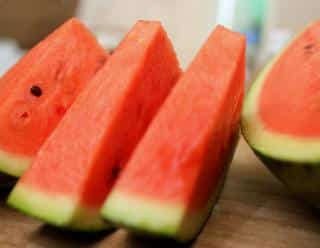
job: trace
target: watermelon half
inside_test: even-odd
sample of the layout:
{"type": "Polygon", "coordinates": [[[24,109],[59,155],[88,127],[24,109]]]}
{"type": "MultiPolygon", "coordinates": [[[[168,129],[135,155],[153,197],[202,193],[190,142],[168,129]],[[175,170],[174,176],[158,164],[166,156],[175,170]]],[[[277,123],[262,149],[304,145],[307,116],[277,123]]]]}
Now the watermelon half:
{"type": "Polygon", "coordinates": [[[238,131],[244,90],[245,38],[241,35],[219,25],[211,35],[190,66],[178,82],[160,110],[117,181],[102,209],[102,213],[105,218],[117,225],[126,227],[134,231],[163,236],[181,241],[188,241],[194,239],[201,229],[209,215],[222,187],[227,169],[232,157],[238,131]]]}
{"type": "Polygon", "coordinates": [[[127,35],[106,64],[83,91],[69,110],[50,137],[40,150],[30,169],[23,176],[10,195],[8,201],[10,205],[28,214],[39,218],[54,225],[86,231],[93,231],[107,227],[100,216],[100,209],[107,195],[138,141],[143,134],[151,120],[181,74],[177,59],[172,46],[164,30],[159,22],[139,21],[127,35]]]}
{"type": "Polygon", "coordinates": [[[290,44],[287,48],[264,69],[252,86],[246,99],[242,119],[242,130],[245,138],[255,152],[275,175],[289,187],[289,189],[315,206],[320,207],[320,171],[319,167],[320,159],[320,107],[319,103],[320,91],[320,79],[319,75],[320,61],[320,21],[311,25],[290,44]]]}
{"type": "Polygon", "coordinates": [[[106,60],[108,55],[85,26],[76,19],[71,19],[41,42],[28,53],[0,79],[0,84],[2,88],[0,92],[0,172],[18,177],[25,171],[45,140],[56,126],[66,111],[86,84],[101,67],[106,60]]]}

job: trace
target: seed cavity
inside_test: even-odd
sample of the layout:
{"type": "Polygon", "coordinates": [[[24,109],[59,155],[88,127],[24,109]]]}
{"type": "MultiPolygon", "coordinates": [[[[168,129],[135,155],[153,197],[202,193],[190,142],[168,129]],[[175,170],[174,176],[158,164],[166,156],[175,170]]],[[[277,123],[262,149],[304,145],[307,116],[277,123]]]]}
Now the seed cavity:
{"type": "Polygon", "coordinates": [[[25,119],[29,117],[29,116],[28,112],[23,112],[20,116],[21,119],[25,119]]]}
{"type": "Polygon", "coordinates": [[[35,96],[38,97],[40,97],[42,94],[42,90],[39,86],[35,85],[33,85],[30,89],[30,93],[35,96]]]}
{"type": "Polygon", "coordinates": [[[29,112],[25,111],[24,111],[19,114],[21,115],[18,115],[18,120],[15,121],[16,125],[14,126],[18,127],[22,127],[26,125],[27,125],[27,124],[30,120],[30,116],[29,112]]]}

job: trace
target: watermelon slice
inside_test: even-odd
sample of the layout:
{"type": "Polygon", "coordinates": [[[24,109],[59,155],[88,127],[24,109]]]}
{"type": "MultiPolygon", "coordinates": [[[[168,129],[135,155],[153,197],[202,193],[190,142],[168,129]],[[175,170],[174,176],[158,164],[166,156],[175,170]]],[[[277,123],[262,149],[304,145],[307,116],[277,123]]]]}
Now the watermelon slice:
{"type": "Polygon", "coordinates": [[[164,30],[159,22],[140,21],[133,28],[119,46],[112,57],[80,95],[53,133],[41,149],[32,166],[25,174],[14,189],[10,196],[8,201],[10,205],[19,209],[28,214],[42,219],[54,225],[80,230],[89,231],[102,229],[106,226],[100,215],[100,209],[117,176],[153,117],[180,75],[180,71],[177,59],[172,46],[164,30]]]}
{"type": "Polygon", "coordinates": [[[221,189],[226,171],[232,154],[238,129],[244,89],[245,40],[242,35],[232,32],[219,25],[200,51],[191,65],[179,81],[150,126],[116,183],[104,205],[102,211],[104,217],[117,225],[124,226],[139,232],[144,232],[153,235],[161,235],[181,241],[187,241],[195,238],[206,220],[221,189]]]}
{"type": "Polygon", "coordinates": [[[275,175],[287,185],[292,191],[316,206],[320,208],[320,171],[319,167],[320,159],[320,117],[318,122],[317,116],[320,116],[319,108],[320,84],[319,72],[320,64],[320,20],[311,25],[301,34],[276,58],[264,69],[258,78],[253,84],[246,100],[242,120],[242,131],[249,144],[275,175]]]}
{"type": "Polygon", "coordinates": [[[0,94],[0,171],[7,174],[18,177],[25,171],[41,146],[60,120],[87,82],[102,66],[106,60],[108,55],[99,45],[93,35],[76,19],[71,19],[55,31],[23,57],[19,62],[0,79],[1,88],[0,94]]]}

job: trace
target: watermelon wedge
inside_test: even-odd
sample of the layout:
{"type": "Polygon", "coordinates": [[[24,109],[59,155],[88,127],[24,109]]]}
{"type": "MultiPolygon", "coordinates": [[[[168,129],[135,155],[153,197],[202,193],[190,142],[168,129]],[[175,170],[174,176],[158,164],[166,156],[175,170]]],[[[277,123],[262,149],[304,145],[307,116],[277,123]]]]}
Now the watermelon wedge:
{"type": "Polygon", "coordinates": [[[190,66],[178,82],[150,126],[113,188],[102,209],[102,213],[105,218],[117,225],[126,227],[134,231],[173,238],[179,241],[188,241],[194,239],[204,224],[220,192],[228,166],[232,157],[239,126],[240,115],[244,90],[245,38],[241,35],[219,25],[211,35],[190,66]]]}
{"type": "Polygon", "coordinates": [[[10,205],[28,214],[39,218],[51,224],[77,230],[92,231],[107,228],[100,215],[100,209],[118,174],[125,164],[135,146],[146,129],[149,123],[168,94],[180,75],[180,71],[177,59],[172,46],[164,30],[159,22],[139,21],[127,35],[106,64],[84,90],[77,99],[53,133],[40,150],[38,155],[30,168],[21,179],[10,195],[8,201],[10,205]]]}
{"type": "Polygon", "coordinates": [[[46,38],[28,53],[0,79],[1,88],[0,94],[0,172],[18,177],[26,170],[42,144],[52,131],[85,85],[102,66],[107,59],[108,55],[85,26],[76,19],[71,19],[46,38]]]}
{"type": "Polygon", "coordinates": [[[320,207],[320,114],[319,110],[320,82],[319,74],[320,62],[320,48],[319,44],[320,34],[320,20],[309,26],[276,58],[266,66],[252,86],[246,99],[242,119],[242,129],[244,136],[249,144],[271,171],[295,193],[316,207],[320,207]]]}

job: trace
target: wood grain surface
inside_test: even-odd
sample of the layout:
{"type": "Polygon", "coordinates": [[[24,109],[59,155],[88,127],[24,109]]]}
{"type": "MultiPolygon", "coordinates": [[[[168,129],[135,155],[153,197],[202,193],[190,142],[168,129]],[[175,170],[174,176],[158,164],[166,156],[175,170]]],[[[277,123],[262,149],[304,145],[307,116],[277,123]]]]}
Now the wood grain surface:
{"type": "MultiPolygon", "coordinates": [[[[245,143],[241,140],[220,200],[212,215],[198,239],[187,246],[201,248],[208,248],[213,247],[224,248],[320,248],[320,215],[289,195],[283,187],[261,164],[254,156],[245,143]]],[[[9,191],[2,189],[0,195],[0,248],[20,247],[35,248],[69,248],[88,247],[101,248],[105,247],[116,248],[171,247],[177,247],[178,245],[168,241],[146,239],[134,236],[122,230],[106,233],[101,233],[89,236],[82,234],[75,234],[50,227],[8,208],[5,204],[5,198],[9,191]]]]}

